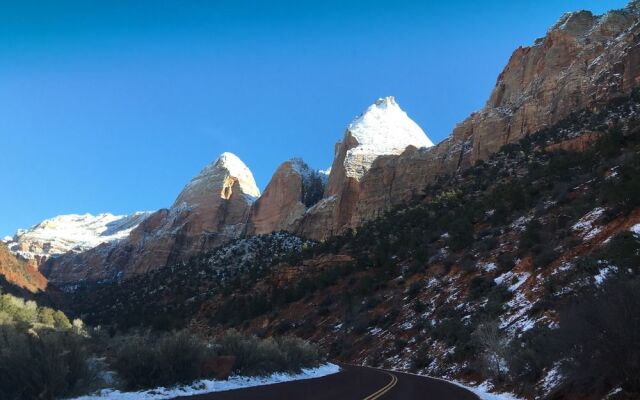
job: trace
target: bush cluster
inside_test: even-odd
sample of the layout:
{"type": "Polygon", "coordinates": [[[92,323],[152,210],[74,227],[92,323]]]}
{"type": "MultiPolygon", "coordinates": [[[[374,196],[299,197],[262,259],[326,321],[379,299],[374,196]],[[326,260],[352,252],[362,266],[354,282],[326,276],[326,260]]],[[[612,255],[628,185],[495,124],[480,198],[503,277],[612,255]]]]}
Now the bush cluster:
{"type": "Polygon", "coordinates": [[[9,400],[36,399],[51,399],[74,394],[78,394],[91,388],[95,381],[95,377],[89,367],[85,339],[70,331],[58,331],[49,329],[24,331],[12,326],[0,325],[0,398],[9,400]]]}
{"type": "Polygon", "coordinates": [[[2,294],[0,298],[0,398],[10,400],[42,399],[46,400],[79,393],[94,386],[96,380],[88,363],[89,354],[87,350],[86,338],[82,334],[84,329],[80,320],[70,321],[63,312],[46,307],[39,306],[32,300],[27,301],[8,294],[2,294]]]}
{"type": "Polygon", "coordinates": [[[260,339],[254,336],[246,336],[231,330],[209,341],[186,331],[179,331],[168,333],[139,333],[116,337],[111,340],[115,349],[111,364],[127,389],[138,389],[189,383],[200,378],[211,378],[205,375],[204,363],[209,357],[224,356],[232,356],[234,360],[233,372],[245,376],[262,376],[277,372],[298,372],[303,368],[318,366],[321,360],[319,348],[301,339],[290,337],[260,339]]]}
{"type": "Polygon", "coordinates": [[[235,372],[242,375],[264,375],[274,372],[299,372],[303,368],[313,367],[318,365],[320,361],[320,353],[318,347],[298,338],[290,337],[260,339],[254,336],[244,336],[233,330],[231,330],[215,339],[216,349],[219,355],[234,356],[236,360],[234,368],[235,372]]]}

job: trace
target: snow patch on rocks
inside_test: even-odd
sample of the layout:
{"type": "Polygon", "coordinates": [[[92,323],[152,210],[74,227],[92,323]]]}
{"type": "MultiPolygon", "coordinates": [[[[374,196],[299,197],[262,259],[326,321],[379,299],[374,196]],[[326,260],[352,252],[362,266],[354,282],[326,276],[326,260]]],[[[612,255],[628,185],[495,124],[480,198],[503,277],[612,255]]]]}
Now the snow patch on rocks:
{"type": "Polygon", "coordinates": [[[548,393],[562,382],[563,378],[560,369],[560,365],[556,363],[552,368],[548,370],[543,379],[541,383],[542,388],[544,393],[548,393]]]}
{"type": "Polygon", "coordinates": [[[613,266],[605,266],[605,267],[599,270],[598,274],[594,276],[594,280],[597,287],[601,286],[606,280],[609,274],[613,272],[614,273],[618,271],[617,267],[613,266]]]}
{"type": "Polygon", "coordinates": [[[579,232],[584,240],[591,240],[601,231],[600,227],[595,226],[595,222],[605,213],[605,209],[601,207],[597,207],[588,213],[583,216],[577,223],[573,225],[572,229],[577,232],[579,232]]]}
{"type": "Polygon", "coordinates": [[[640,238],[640,224],[634,224],[629,230],[637,236],[639,236],[640,238]]]}

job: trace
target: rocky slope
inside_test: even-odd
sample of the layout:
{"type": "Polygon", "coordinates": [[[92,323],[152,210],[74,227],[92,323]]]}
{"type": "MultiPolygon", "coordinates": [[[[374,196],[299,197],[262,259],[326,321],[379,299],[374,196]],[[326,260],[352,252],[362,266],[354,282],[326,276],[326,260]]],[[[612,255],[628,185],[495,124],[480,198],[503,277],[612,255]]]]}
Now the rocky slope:
{"type": "Polygon", "coordinates": [[[69,252],[82,252],[104,243],[110,242],[124,238],[148,216],[151,212],[137,212],[130,215],[116,215],[105,213],[97,215],[85,214],[81,215],[75,214],[58,216],[41,222],[28,229],[21,229],[12,237],[5,238],[4,242],[13,254],[25,260],[33,260],[36,265],[40,265],[49,258],[69,252]]]}
{"type": "Polygon", "coordinates": [[[10,292],[15,292],[16,289],[34,293],[45,290],[47,286],[47,279],[39,272],[35,263],[33,260],[26,261],[17,259],[4,244],[0,243],[0,287],[10,292]]]}
{"type": "Polygon", "coordinates": [[[238,157],[230,153],[223,153],[218,159],[204,169],[188,183],[169,209],[162,209],[150,215],[123,240],[115,243],[107,243],[85,252],[77,254],[67,254],[50,260],[43,265],[42,270],[51,281],[61,284],[90,280],[108,280],[125,278],[186,259],[207,249],[239,237],[245,233],[251,206],[260,193],[251,172],[238,157]]]}

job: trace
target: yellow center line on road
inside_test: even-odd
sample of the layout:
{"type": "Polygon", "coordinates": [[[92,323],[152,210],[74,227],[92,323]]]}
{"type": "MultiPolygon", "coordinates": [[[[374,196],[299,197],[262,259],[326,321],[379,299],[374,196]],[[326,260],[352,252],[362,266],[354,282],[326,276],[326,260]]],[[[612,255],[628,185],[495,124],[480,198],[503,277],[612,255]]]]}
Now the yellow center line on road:
{"type": "Polygon", "coordinates": [[[390,373],[386,372],[385,373],[391,377],[391,381],[386,385],[382,388],[370,395],[364,398],[363,400],[376,400],[378,399],[385,394],[395,386],[398,380],[396,376],[390,373]]]}

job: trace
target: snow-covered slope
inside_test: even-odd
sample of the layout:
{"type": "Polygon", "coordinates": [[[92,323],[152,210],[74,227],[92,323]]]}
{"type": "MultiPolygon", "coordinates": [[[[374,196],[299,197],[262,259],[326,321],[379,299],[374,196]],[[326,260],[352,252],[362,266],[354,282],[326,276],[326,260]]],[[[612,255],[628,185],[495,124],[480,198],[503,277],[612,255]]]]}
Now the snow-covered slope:
{"type": "Polygon", "coordinates": [[[79,252],[95,247],[102,243],[124,238],[148,216],[150,212],[137,212],[130,215],[116,215],[105,213],[96,215],[88,214],[77,214],[63,215],[48,219],[28,229],[19,229],[13,237],[8,237],[3,240],[12,253],[26,259],[35,259],[40,262],[49,257],[72,251],[79,252]]]}

